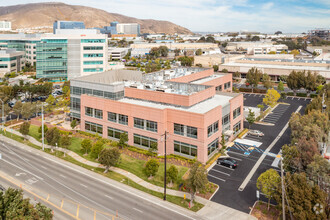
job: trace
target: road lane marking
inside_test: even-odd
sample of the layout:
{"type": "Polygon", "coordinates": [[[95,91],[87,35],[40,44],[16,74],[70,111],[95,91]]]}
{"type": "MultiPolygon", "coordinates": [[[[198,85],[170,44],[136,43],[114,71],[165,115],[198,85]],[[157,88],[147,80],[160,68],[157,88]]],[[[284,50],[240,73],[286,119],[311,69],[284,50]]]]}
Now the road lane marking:
{"type": "Polygon", "coordinates": [[[249,157],[248,156],[241,153],[236,152],[232,151],[228,151],[227,154],[233,153],[234,154],[245,157],[249,157]]]}
{"type": "Polygon", "coordinates": [[[67,177],[61,174],[60,175],[61,177],[65,178],[67,177]]]}
{"type": "Polygon", "coordinates": [[[144,212],[136,208],[132,208],[135,210],[141,213],[142,213],[144,212]]]}
{"type": "Polygon", "coordinates": [[[113,198],[113,197],[106,195],[104,196],[112,200],[113,198]]]}
{"type": "Polygon", "coordinates": [[[214,171],[225,175],[230,176],[230,174],[220,171],[213,169],[210,171],[214,171]]]}
{"type": "MultiPolygon", "coordinates": [[[[259,167],[261,163],[265,158],[268,154],[272,148],[278,141],[282,136],[286,130],[289,126],[289,122],[286,123],[286,124],[278,135],[264,152],[260,157],[251,170],[238,189],[239,191],[243,191],[247,185],[250,181],[252,177],[256,171],[259,167]]],[[[299,106],[295,112],[299,112],[302,107],[303,106],[299,106]]]]}
{"type": "Polygon", "coordinates": [[[226,180],[216,177],[212,175],[209,174],[207,175],[211,177],[222,181],[225,182],[226,180]]]}
{"type": "Polygon", "coordinates": [[[25,171],[25,172],[30,174],[36,177],[41,180],[43,180],[43,178],[38,176],[27,170],[25,170],[25,169],[18,166],[4,159],[1,160],[17,168],[23,170],[21,171],[25,171]]]}
{"type": "MultiPolygon", "coordinates": [[[[151,204],[155,204],[163,208],[180,215],[183,216],[184,216],[190,219],[196,219],[192,217],[182,213],[182,212],[175,210],[167,206],[169,206],[168,204],[164,205],[162,204],[158,201],[151,200],[146,198],[146,197],[135,194],[135,193],[122,188],[121,186],[117,186],[113,184],[103,180],[99,178],[94,177],[86,173],[69,166],[52,159],[47,157],[43,157],[61,166],[65,167],[90,178],[103,183],[107,185],[111,186],[117,189],[125,192],[129,194],[144,200],[150,202],[151,204]]],[[[82,195],[82,196],[86,198],[86,197],[82,195]]],[[[87,198],[87,199],[91,201],[91,200],[87,198]]],[[[78,192],[77,194],[79,194],[78,192]]],[[[102,206],[101,204],[100,206],[102,206]]]]}
{"type": "Polygon", "coordinates": [[[82,186],[86,188],[89,188],[85,185],[83,184],[79,184],[82,186]]]}

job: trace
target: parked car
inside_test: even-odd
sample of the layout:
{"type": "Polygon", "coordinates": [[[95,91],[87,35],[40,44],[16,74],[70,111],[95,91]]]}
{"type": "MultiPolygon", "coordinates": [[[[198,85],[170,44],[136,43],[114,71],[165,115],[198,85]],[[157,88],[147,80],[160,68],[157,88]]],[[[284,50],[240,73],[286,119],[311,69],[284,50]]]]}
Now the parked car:
{"type": "Polygon", "coordinates": [[[217,160],[217,164],[232,168],[233,169],[237,167],[238,165],[238,163],[233,159],[229,157],[225,158],[218,158],[217,160]]]}
{"type": "Polygon", "coordinates": [[[250,129],[249,134],[252,135],[260,137],[264,136],[264,133],[258,130],[251,130],[250,129]]]}

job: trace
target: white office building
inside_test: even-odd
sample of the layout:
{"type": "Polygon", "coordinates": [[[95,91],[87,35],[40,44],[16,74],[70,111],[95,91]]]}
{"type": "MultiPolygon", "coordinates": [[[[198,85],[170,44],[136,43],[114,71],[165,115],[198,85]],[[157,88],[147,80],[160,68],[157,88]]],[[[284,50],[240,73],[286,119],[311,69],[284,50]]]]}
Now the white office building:
{"type": "Polygon", "coordinates": [[[0,31],[7,31],[11,30],[11,22],[9,21],[0,21],[0,31]]]}
{"type": "Polygon", "coordinates": [[[140,34],[140,25],[136,23],[118,23],[116,27],[117,29],[117,33],[120,34],[125,34],[129,35],[132,34],[139,36],[140,34]]]}
{"type": "Polygon", "coordinates": [[[117,48],[111,47],[113,48],[108,48],[108,54],[109,60],[119,60],[123,59],[126,55],[131,49],[129,48],[117,48]]]}
{"type": "Polygon", "coordinates": [[[6,50],[0,50],[0,75],[2,78],[4,74],[12,72],[17,72],[21,71],[24,66],[25,63],[24,58],[24,52],[22,51],[17,51],[14,49],[8,49],[6,50]]]}

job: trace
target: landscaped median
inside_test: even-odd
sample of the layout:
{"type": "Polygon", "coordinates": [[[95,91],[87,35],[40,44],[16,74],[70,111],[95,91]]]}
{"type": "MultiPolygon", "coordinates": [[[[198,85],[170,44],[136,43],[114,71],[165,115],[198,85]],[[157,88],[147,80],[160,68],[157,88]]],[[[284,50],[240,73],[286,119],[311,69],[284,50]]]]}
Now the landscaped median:
{"type": "MultiPolygon", "coordinates": [[[[104,173],[104,167],[94,161],[91,161],[91,158],[82,157],[83,153],[78,154],[72,151],[60,148],[54,149],[53,153],[46,144],[45,152],[53,155],[105,176],[155,196],[163,198],[162,188],[163,184],[164,166],[161,162],[158,173],[151,180],[142,173],[145,161],[142,161],[124,154],[121,155],[121,161],[117,167],[113,167],[108,173],[104,173]],[[123,170],[125,168],[126,172],[116,172],[119,170],[123,170]],[[140,181],[136,181],[136,177],[140,179],[140,181]],[[70,152],[72,152],[73,158],[70,153],[70,152]],[[63,155],[65,151],[66,156],[63,155]],[[76,160],[78,156],[80,159],[76,160]],[[137,182],[142,183],[142,184],[135,183],[137,182]]],[[[189,208],[189,204],[190,200],[182,198],[184,194],[189,195],[189,193],[173,190],[179,187],[181,181],[178,181],[171,186],[167,191],[167,199],[168,201],[185,208],[189,208]]],[[[1,132],[4,136],[12,139],[40,150],[41,148],[41,143],[31,137],[27,137],[31,140],[29,141],[22,137],[22,135],[16,132],[12,133],[7,130],[5,134],[1,132]]],[[[199,211],[204,205],[198,202],[204,203],[208,200],[203,200],[202,198],[196,197],[196,201],[194,202],[194,206],[189,209],[193,211],[199,211]]],[[[30,135],[35,137],[40,140],[37,128],[37,126],[31,126],[30,135]]],[[[208,188],[205,193],[207,197],[212,195],[216,189],[210,182],[208,188]]],[[[184,175],[189,168],[177,166],[180,179],[184,175]]],[[[77,139],[72,141],[72,145],[70,147],[73,149],[78,149],[77,146],[80,145],[81,140],[77,139]]],[[[199,193],[196,195],[205,197],[199,193]]]]}

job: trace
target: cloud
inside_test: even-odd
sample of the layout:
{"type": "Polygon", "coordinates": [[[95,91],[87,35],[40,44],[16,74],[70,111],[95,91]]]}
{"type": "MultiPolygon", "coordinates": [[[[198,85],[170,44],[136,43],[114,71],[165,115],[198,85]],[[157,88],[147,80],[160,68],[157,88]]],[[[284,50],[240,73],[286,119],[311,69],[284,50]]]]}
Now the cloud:
{"type": "Polygon", "coordinates": [[[261,8],[263,9],[261,10],[271,10],[269,9],[273,8],[274,4],[273,2],[270,2],[263,4],[261,8]]]}

